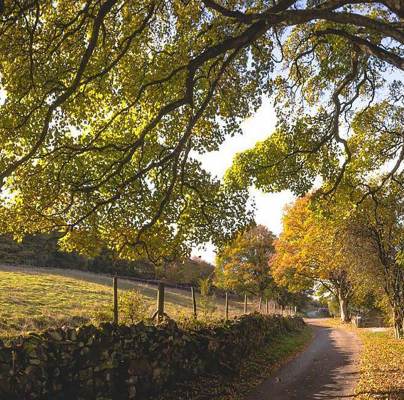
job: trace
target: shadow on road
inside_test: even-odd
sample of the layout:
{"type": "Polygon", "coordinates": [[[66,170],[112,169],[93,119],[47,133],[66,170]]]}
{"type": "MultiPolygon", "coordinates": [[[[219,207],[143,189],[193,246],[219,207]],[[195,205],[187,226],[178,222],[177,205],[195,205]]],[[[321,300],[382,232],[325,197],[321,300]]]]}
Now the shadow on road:
{"type": "Polygon", "coordinates": [[[295,399],[304,400],[337,399],[355,398],[354,389],[359,376],[358,361],[358,353],[361,345],[355,334],[334,328],[325,327],[321,325],[321,321],[309,320],[308,323],[313,327],[315,335],[313,341],[303,353],[280,369],[274,376],[263,383],[246,399],[251,400],[291,400],[295,399]]]}

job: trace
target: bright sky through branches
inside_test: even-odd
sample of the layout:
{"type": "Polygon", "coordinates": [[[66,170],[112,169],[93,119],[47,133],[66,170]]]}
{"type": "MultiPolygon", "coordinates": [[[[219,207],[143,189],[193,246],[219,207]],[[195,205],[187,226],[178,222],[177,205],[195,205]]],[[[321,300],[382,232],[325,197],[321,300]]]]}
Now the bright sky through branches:
{"type": "MultiPolygon", "coordinates": [[[[216,176],[222,178],[227,170],[231,165],[234,156],[238,153],[253,147],[257,142],[265,139],[275,130],[276,118],[275,112],[273,107],[268,99],[264,99],[263,104],[254,116],[244,121],[242,124],[243,135],[228,138],[220,147],[219,151],[211,152],[198,157],[203,162],[203,167],[216,176]]],[[[255,201],[256,207],[256,219],[257,223],[265,225],[273,232],[278,235],[282,228],[281,223],[281,219],[284,206],[292,201],[294,197],[290,191],[285,191],[280,193],[266,194],[254,188],[250,189],[251,198],[255,201]]],[[[205,249],[195,250],[193,254],[213,263],[215,258],[215,248],[211,245],[207,245],[205,249]]],[[[5,95],[3,91],[0,91],[0,105],[4,102],[5,95]]]]}
{"type": "MultiPolygon", "coordinates": [[[[228,138],[220,147],[219,151],[211,152],[199,157],[203,163],[203,167],[218,177],[222,178],[225,172],[231,165],[234,156],[238,153],[254,146],[257,141],[261,141],[267,138],[275,129],[276,119],[275,111],[269,100],[265,99],[261,107],[254,116],[244,121],[242,124],[243,135],[228,138]]],[[[290,191],[285,191],[280,193],[266,194],[254,188],[250,188],[250,193],[256,204],[256,219],[257,223],[265,225],[276,234],[279,234],[281,230],[281,219],[284,206],[292,201],[294,197],[290,191]]],[[[200,256],[210,262],[214,262],[215,255],[213,246],[208,245],[205,250],[195,250],[193,255],[200,256]]]]}

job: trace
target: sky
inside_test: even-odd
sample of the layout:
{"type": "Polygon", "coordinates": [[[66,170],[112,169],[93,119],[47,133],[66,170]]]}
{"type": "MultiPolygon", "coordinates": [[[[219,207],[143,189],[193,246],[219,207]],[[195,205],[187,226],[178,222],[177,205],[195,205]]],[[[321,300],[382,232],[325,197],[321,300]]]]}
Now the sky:
{"type": "MultiPolygon", "coordinates": [[[[276,119],[275,110],[268,99],[264,99],[262,106],[253,116],[245,120],[241,126],[243,134],[228,138],[220,147],[218,151],[207,153],[198,157],[201,161],[204,168],[219,178],[223,178],[225,172],[231,165],[234,155],[238,153],[254,146],[256,142],[266,139],[275,129],[276,119]]],[[[266,226],[277,235],[281,232],[282,228],[281,220],[284,206],[292,201],[294,197],[290,191],[285,191],[278,193],[273,193],[267,194],[255,188],[250,188],[250,194],[256,204],[256,213],[255,218],[257,223],[266,226]]],[[[195,249],[192,255],[199,256],[213,264],[215,257],[214,247],[208,244],[205,249],[195,249]]]]}

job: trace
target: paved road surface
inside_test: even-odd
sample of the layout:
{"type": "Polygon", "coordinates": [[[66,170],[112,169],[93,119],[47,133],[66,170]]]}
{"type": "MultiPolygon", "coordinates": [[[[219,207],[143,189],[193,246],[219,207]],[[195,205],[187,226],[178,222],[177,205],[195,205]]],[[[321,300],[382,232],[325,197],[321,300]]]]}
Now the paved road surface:
{"type": "Polygon", "coordinates": [[[354,390],[358,376],[358,356],[360,348],[360,342],[354,333],[339,329],[320,326],[318,320],[306,320],[314,329],[315,338],[307,349],[296,358],[285,365],[271,378],[261,384],[246,400],[312,400],[332,399],[354,399],[354,390]]]}

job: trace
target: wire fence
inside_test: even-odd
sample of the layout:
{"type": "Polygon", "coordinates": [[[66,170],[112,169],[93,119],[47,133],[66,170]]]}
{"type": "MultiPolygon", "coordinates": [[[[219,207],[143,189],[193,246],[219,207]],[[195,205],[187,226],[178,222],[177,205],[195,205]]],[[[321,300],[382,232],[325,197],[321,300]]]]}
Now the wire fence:
{"type": "MultiPolygon", "coordinates": [[[[153,314],[152,319],[159,321],[169,316],[166,312],[166,288],[189,291],[189,304],[194,318],[198,318],[199,313],[206,308],[200,304],[207,298],[199,293],[199,299],[197,298],[198,288],[191,285],[175,284],[154,280],[141,279],[124,276],[115,276],[113,279],[113,298],[114,322],[119,324],[118,305],[118,279],[133,281],[145,285],[151,285],[157,287],[156,308],[153,314]]],[[[219,315],[226,320],[234,316],[256,312],[264,314],[278,314],[286,316],[292,316],[296,314],[296,307],[290,306],[282,306],[272,299],[252,298],[246,295],[242,298],[233,293],[223,292],[219,295],[223,297],[223,308],[219,311],[219,315]]]]}

